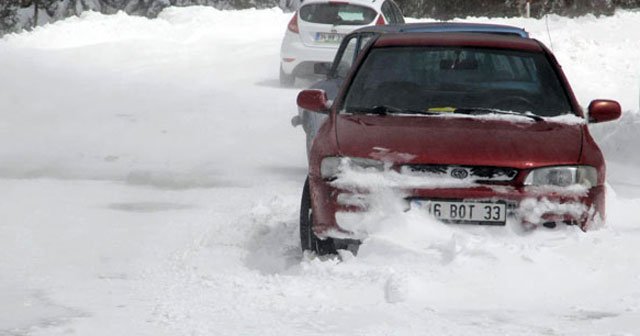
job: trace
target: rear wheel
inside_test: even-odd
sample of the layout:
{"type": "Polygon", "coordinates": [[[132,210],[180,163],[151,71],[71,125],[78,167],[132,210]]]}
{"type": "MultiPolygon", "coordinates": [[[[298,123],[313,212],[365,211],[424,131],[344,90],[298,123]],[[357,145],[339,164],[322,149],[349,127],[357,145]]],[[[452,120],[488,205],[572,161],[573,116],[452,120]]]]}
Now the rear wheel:
{"type": "Polygon", "coordinates": [[[336,252],[332,238],[327,238],[323,240],[319,239],[312,230],[313,225],[313,221],[309,183],[307,178],[304,185],[301,201],[300,220],[300,238],[302,251],[311,251],[319,255],[335,254],[336,252]]]}
{"type": "Polygon", "coordinates": [[[282,67],[280,65],[279,76],[280,85],[284,87],[291,87],[294,85],[295,81],[295,77],[293,74],[289,75],[285,73],[282,67]]]}

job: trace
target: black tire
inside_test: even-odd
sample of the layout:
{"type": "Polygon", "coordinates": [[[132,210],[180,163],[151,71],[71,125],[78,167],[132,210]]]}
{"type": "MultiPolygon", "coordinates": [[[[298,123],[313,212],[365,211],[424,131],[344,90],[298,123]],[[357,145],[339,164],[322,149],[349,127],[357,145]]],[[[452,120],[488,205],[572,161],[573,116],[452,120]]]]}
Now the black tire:
{"type": "Polygon", "coordinates": [[[279,77],[280,85],[284,87],[293,87],[293,86],[295,82],[295,77],[293,74],[289,75],[284,72],[282,66],[280,66],[279,75],[279,77]]]}
{"type": "Polygon", "coordinates": [[[334,246],[332,238],[327,238],[323,240],[319,239],[314,233],[312,229],[313,223],[309,183],[307,178],[304,185],[301,201],[300,220],[300,238],[302,251],[310,251],[314,252],[318,255],[336,254],[336,250],[334,246]]]}

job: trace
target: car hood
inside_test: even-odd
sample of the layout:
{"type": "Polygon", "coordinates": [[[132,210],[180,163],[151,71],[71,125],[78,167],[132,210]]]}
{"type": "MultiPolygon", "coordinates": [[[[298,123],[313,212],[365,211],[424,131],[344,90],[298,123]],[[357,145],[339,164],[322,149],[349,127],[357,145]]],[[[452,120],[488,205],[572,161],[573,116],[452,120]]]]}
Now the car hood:
{"type": "Polygon", "coordinates": [[[547,121],[538,122],[520,117],[514,117],[508,120],[497,118],[492,119],[487,116],[471,117],[436,116],[401,116],[337,115],[336,120],[337,140],[341,154],[345,156],[367,157],[398,163],[444,164],[496,166],[519,168],[563,164],[575,164],[579,160],[582,141],[582,125],[547,121]]]}

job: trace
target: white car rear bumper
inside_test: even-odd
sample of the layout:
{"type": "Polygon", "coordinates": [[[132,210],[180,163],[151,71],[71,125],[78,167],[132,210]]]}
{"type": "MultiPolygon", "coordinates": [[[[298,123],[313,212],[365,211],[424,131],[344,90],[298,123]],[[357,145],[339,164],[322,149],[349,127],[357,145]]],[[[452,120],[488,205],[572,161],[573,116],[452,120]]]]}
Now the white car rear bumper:
{"type": "Polygon", "coordinates": [[[338,48],[339,44],[323,47],[315,47],[304,45],[297,34],[287,32],[283,41],[280,54],[281,58],[280,61],[283,71],[288,75],[295,74],[296,76],[313,75],[313,64],[318,63],[332,63],[338,48]]]}

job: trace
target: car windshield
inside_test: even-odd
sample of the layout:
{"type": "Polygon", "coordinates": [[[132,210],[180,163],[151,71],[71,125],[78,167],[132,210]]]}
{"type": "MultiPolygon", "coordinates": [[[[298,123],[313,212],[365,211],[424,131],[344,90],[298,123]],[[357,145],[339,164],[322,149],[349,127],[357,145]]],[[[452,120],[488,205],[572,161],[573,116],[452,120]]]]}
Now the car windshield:
{"type": "Polygon", "coordinates": [[[347,93],[343,109],[348,113],[417,113],[429,114],[449,112],[471,114],[481,114],[495,112],[505,112],[542,116],[554,116],[571,113],[571,106],[561,82],[544,54],[498,49],[454,47],[390,47],[372,49],[356,75],[347,93]]]}
{"type": "Polygon", "coordinates": [[[370,8],[361,6],[342,3],[314,3],[302,6],[299,13],[302,20],[313,23],[337,25],[365,25],[371,23],[375,18],[377,14],[376,11],[370,8]]]}

